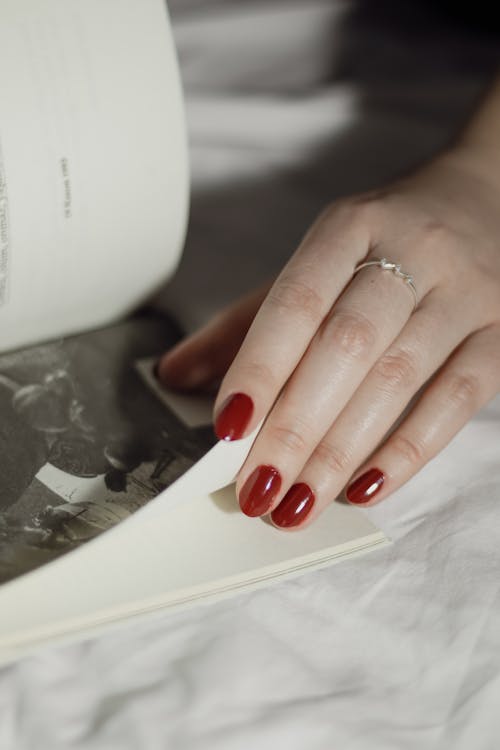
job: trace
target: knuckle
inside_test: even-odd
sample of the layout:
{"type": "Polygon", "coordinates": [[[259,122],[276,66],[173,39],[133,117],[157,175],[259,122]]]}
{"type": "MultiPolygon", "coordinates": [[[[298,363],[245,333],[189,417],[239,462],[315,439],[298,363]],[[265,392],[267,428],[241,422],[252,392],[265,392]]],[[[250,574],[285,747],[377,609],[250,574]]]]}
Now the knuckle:
{"type": "Polygon", "coordinates": [[[371,191],[371,192],[363,194],[353,200],[352,205],[356,216],[359,221],[370,221],[375,217],[379,216],[386,210],[386,204],[383,191],[371,191]]]}
{"type": "Polygon", "coordinates": [[[242,382],[255,383],[273,392],[279,389],[279,382],[277,376],[270,367],[263,362],[252,361],[254,362],[241,362],[238,366],[238,379],[242,382]]]}
{"type": "Polygon", "coordinates": [[[331,473],[336,475],[349,473],[349,468],[352,462],[352,457],[350,452],[335,445],[327,441],[322,441],[317,447],[314,452],[314,457],[322,466],[325,469],[331,473]]]}
{"type": "Polygon", "coordinates": [[[459,240],[457,235],[451,227],[444,223],[437,220],[433,220],[427,222],[423,228],[419,242],[422,251],[431,253],[434,258],[437,252],[440,256],[447,256],[449,252],[453,250],[459,240]]]}
{"type": "Polygon", "coordinates": [[[446,385],[446,389],[448,398],[451,403],[460,408],[464,408],[468,411],[473,411],[480,402],[480,384],[476,376],[468,374],[456,373],[449,376],[446,385]]]}
{"type": "Polygon", "coordinates": [[[361,357],[369,352],[373,347],[377,338],[377,333],[374,324],[362,314],[354,311],[338,311],[333,313],[327,322],[321,334],[322,339],[327,338],[341,351],[350,356],[356,358],[361,357]]]}
{"type": "Polygon", "coordinates": [[[281,447],[292,453],[301,453],[307,448],[309,431],[302,425],[297,425],[293,426],[287,425],[270,425],[268,434],[270,439],[281,447]]]}
{"type": "Polygon", "coordinates": [[[382,380],[384,385],[393,388],[399,388],[404,389],[413,387],[417,382],[419,373],[417,364],[413,356],[407,352],[401,350],[399,351],[389,352],[383,355],[374,366],[374,372],[376,376],[382,380]]]}
{"type": "Polygon", "coordinates": [[[414,466],[420,466],[426,463],[429,457],[426,449],[424,443],[416,438],[411,438],[404,435],[396,435],[391,442],[391,449],[404,460],[414,466]]]}
{"type": "Polygon", "coordinates": [[[324,213],[324,221],[331,222],[336,226],[369,226],[373,218],[380,210],[382,201],[375,197],[363,195],[362,196],[338,199],[327,207],[324,213]]]}
{"type": "Polygon", "coordinates": [[[331,205],[330,211],[330,215],[343,223],[350,224],[358,220],[359,214],[359,205],[355,200],[347,198],[341,198],[331,205]]]}
{"type": "Polygon", "coordinates": [[[272,307],[280,314],[299,314],[315,322],[321,319],[323,315],[323,302],[321,297],[315,289],[310,284],[294,279],[283,278],[269,293],[267,303],[272,307]]]}

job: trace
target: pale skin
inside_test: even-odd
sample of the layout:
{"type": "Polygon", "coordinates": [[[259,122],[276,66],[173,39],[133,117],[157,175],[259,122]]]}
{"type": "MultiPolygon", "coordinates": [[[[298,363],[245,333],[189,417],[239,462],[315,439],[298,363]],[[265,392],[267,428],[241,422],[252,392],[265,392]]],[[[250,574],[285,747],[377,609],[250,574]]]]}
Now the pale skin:
{"type": "Polygon", "coordinates": [[[475,413],[500,391],[500,82],[498,78],[471,121],[452,146],[412,174],[379,191],[337,201],[322,212],[276,280],[223,310],[208,325],[164,355],[159,364],[159,378],[169,386],[200,389],[222,378],[215,405],[216,419],[234,394],[247,394],[254,406],[241,434],[247,435],[265,418],[264,424],[236,481],[240,503],[259,466],[271,466],[282,478],[264,512],[277,526],[295,531],[320,520],[321,511],[360,477],[382,475],[382,480],[346,493],[359,504],[372,505],[386,499],[440,452],[475,413]],[[397,263],[414,278],[418,305],[406,283],[391,272],[375,266],[353,273],[358,263],[382,256],[397,263]],[[311,490],[306,512],[284,507],[295,502],[289,490],[299,484],[311,490]],[[280,524],[283,509],[293,520],[280,524]]]}

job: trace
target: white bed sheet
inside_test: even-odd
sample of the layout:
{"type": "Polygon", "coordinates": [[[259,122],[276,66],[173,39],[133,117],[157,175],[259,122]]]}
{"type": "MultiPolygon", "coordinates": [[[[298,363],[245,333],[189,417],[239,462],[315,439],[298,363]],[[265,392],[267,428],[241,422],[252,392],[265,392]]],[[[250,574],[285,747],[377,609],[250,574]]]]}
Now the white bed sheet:
{"type": "MultiPolygon", "coordinates": [[[[386,502],[367,512],[395,540],[392,548],[223,602],[173,614],[163,613],[78,645],[47,648],[0,672],[0,746],[1,750],[92,748],[107,750],[174,748],[178,750],[254,748],[297,750],[341,747],[347,750],[492,749],[498,747],[500,721],[500,397],[479,413],[440,456],[386,502]]],[[[418,17],[389,23],[345,16],[345,3],[320,0],[228,3],[209,0],[176,0],[172,5],[188,100],[188,117],[193,158],[193,211],[185,258],[164,299],[192,329],[217,306],[278,267],[318,209],[330,198],[376,183],[436,149],[448,137],[483,85],[496,53],[494,40],[460,41],[460,33],[436,25],[421,34],[418,17]]]]}

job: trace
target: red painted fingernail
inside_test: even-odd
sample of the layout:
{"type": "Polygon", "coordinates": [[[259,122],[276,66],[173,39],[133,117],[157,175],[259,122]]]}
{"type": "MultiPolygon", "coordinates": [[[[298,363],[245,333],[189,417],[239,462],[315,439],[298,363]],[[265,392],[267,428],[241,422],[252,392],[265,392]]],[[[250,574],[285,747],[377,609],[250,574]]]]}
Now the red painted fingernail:
{"type": "Polygon", "coordinates": [[[308,485],[304,483],[297,483],[290,488],[280,503],[271,514],[271,518],[274,524],[283,528],[293,527],[299,525],[309,514],[313,507],[315,500],[314,494],[308,485]]]}
{"type": "Polygon", "coordinates": [[[245,394],[241,393],[234,394],[226,401],[216,419],[214,428],[217,437],[221,440],[230,441],[240,439],[243,435],[253,413],[253,402],[251,398],[245,394]]]}
{"type": "Polygon", "coordinates": [[[266,513],[270,508],[281,487],[281,476],[278,470],[271,466],[266,465],[262,465],[257,467],[247,479],[239,494],[239,499],[241,510],[247,515],[253,517],[260,516],[266,513]]]}
{"type": "Polygon", "coordinates": [[[348,486],[346,493],[347,498],[351,503],[358,504],[366,503],[371,500],[373,496],[377,493],[384,483],[385,477],[383,473],[379,469],[373,468],[364,473],[348,486]]]}

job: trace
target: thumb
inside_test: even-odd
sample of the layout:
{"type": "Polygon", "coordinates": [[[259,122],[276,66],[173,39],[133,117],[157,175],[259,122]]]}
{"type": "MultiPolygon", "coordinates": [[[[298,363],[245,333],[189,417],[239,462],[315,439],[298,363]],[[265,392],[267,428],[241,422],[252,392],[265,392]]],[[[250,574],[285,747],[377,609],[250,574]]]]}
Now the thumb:
{"type": "Polygon", "coordinates": [[[241,298],[215,315],[205,326],[182,341],[160,358],[156,368],[156,374],[161,383],[168,387],[181,390],[196,390],[205,388],[222,378],[238,351],[255,316],[271,285],[267,283],[241,298]]]}

